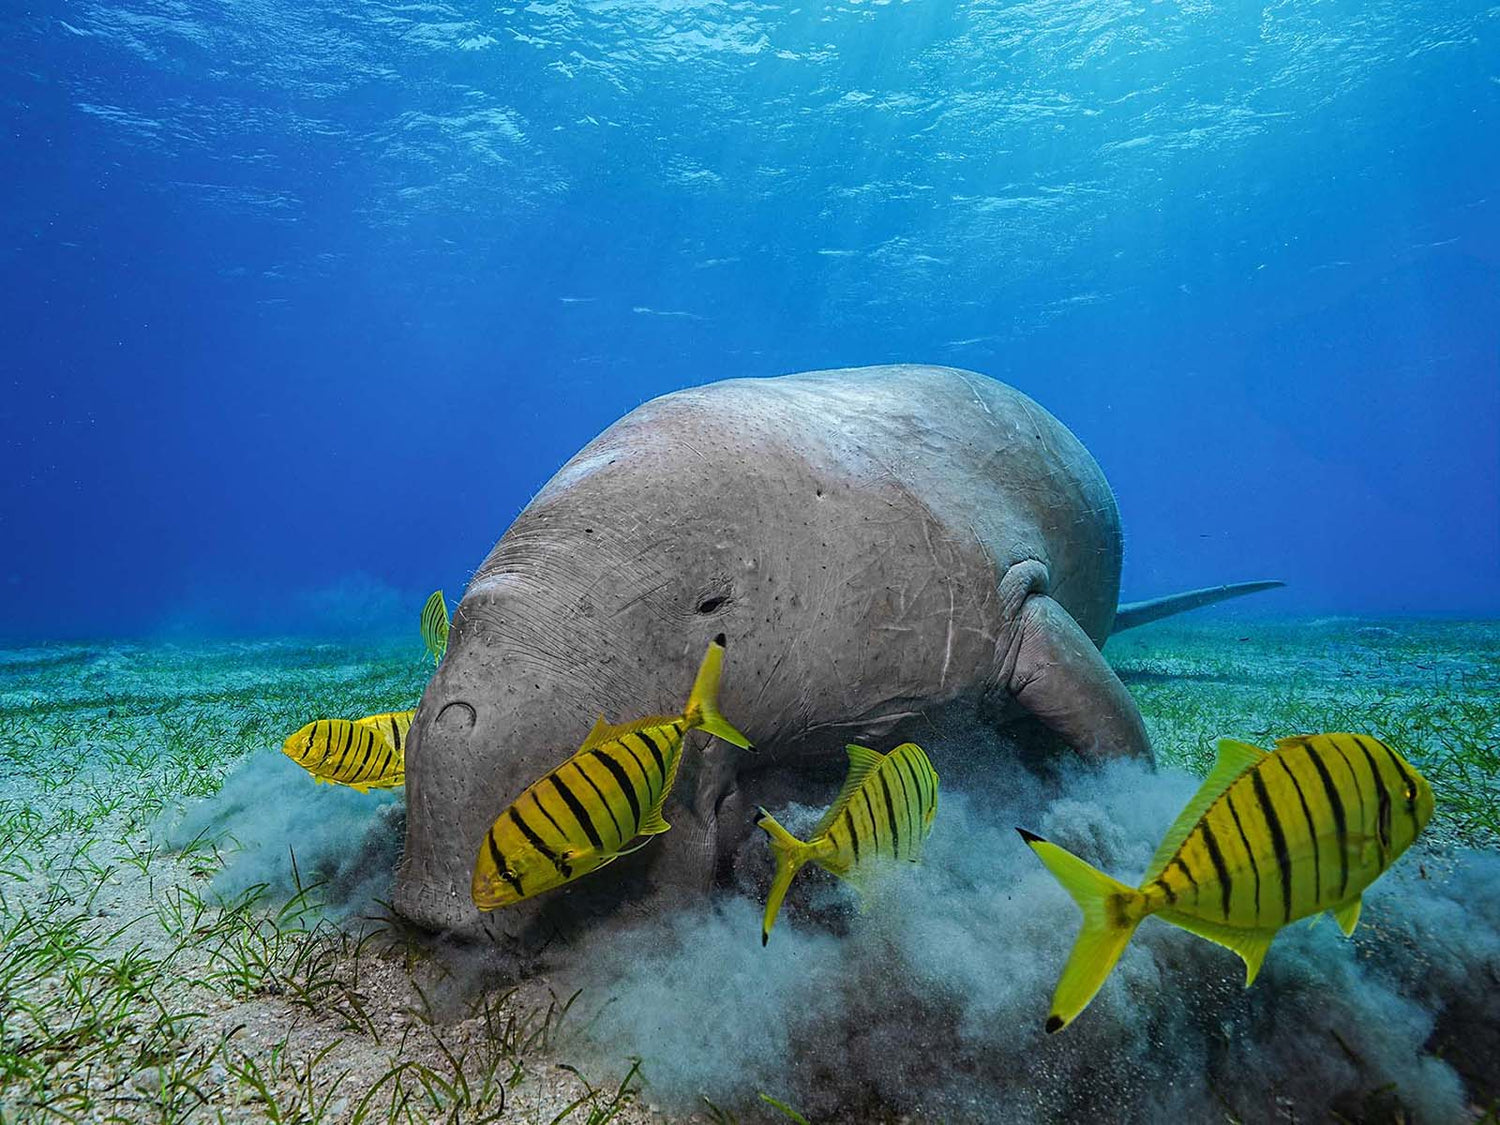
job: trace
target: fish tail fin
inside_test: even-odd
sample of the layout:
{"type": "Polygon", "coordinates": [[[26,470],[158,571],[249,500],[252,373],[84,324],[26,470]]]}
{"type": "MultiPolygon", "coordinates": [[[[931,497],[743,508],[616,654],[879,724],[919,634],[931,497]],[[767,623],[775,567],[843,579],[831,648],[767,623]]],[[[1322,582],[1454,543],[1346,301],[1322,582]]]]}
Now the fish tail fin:
{"type": "Polygon", "coordinates": [[[1090,1002],[1109,975],[1145,914],[1145,895],[1113,879],[1062,848],[1022,829],[1017,830],[1051,873],[1070,894],[1084,914],[1083,925],[1056,987],[1045,1029],[1050,1035],[1067,1026],[1090,1002]]]}
{"type": "Polygon", "coordinates": [[[785,896],[794,877],[800,868],[815,856],[816,846],[796,839],[763,808],[759,808],[756,824],[767,833],[775,864],[775,872],[768,894],[763,922],[762,945],[766,945],[785,896]]]}
{"type": "Polygon", "coordinates": [[[754,752],[755,747],[745,736],[725,720],[718,710],[717,702],[726,638],[721,632],[710,644],[701,664],[688,700],[684,716],[688,729],[701,729],[733,745],[754,752]]]}

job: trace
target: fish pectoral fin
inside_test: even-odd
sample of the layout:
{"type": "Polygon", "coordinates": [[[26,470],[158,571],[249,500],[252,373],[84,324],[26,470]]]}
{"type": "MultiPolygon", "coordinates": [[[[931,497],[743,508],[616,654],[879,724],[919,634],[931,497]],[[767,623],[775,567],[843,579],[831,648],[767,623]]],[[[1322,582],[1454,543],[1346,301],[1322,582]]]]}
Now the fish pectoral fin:
{"type": "Polygon", "coordinates": [[[1351,936],[1357,925],[1360,917],[1362,906],[1362,896],[1357,896],[1349,902],[1331,912],[1346,938],[1351,936]]]}
{"type": "Polygon", "coordinates": [[[1245,987],[1249,987],[1257,976],[1270,945],[1279,929],[1244,929],[1208,921],[1171,910],[1156,911],[1157,916],[1170,923],[1233,951],[1241,957],[1246,967],[1245,987]]]}

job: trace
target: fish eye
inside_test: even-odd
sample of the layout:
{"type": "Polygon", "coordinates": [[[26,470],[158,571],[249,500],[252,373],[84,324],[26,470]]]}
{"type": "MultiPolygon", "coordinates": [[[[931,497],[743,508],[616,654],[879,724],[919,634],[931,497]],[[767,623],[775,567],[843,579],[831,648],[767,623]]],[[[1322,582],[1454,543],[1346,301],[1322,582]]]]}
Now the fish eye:
{"type": "Polygon", "coordinates": [[[1404,796],[1409,801],[1415,798],[1417,791],[1415,785],[1408,784],[1405,789],[1404,796]]]}

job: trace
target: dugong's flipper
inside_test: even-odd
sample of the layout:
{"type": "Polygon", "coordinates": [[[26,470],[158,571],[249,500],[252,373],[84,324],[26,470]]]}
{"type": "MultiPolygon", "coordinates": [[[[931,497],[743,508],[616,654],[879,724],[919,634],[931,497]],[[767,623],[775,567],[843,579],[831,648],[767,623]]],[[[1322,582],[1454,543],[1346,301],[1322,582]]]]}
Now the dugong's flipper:
{"type": "Polygon", "coordinates": [[[992,681],[994,689],[1002,691],[1060,735],[1070,746],[1087,757],[1137,756],[1151,762],[1153,757],[1142,718],[1127,690],[1105,660],[1097,645],[1060,604],[1047,594],[1047,570],[1039,561],[1026,561],[1010,567],[999,586],[1012,625],[1008,642],[997,651],[997,664],[992,681]]]}

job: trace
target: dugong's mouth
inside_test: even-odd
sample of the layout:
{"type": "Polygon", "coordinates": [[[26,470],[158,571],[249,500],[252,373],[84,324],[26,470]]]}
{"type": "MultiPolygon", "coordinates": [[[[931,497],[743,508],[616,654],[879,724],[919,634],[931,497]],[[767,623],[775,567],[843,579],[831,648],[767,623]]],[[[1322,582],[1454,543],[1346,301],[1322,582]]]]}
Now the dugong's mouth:
{"type": "MultiPolygon", "coordinates": [[[[473,744],[481,715],[467,691],[443,692],[433,699],[435,682],[419,710],[408,737],[406,785],[407,827],[405,851],[396,875],[392,904],[397,913],[428,930],[480,936],[480,916],[469,895],[473,860],[465,827],[482,810],[466,808],[466,796],[472,785],[473,744]]],[[[439,681],[447,668],[438,672],[439,681]]]]}
{"type": "Polygon", "coordinates": [[[534,945],[538,919],[555,892],[483,912],[473,898],[473,881],[477,860],[489,829],[518,793],[508,789],[530,779],[520,764],[524,748],[540,744],[545,721],[521,726],[506,721],[463,677],[463,669],[446,666],[454,659],[451,650],[437,683],[431,684],[411,730],[408,744],[406,845],[393,888],[392,905],[398,914],[421,927],[451,938],[518,946],[534,945]],[[441,683],[444,676],[461,679],[459,683],[441,683]]]}
{"type": "Polygon", "coordinates": [[[432,878],[428,873],[413,871],[410,862],[404,860],[398,876],[392,905],[401,916],[425,928],[436,932],[465,931],[478,923],[477,912],[452,882],[432,878]]]}

